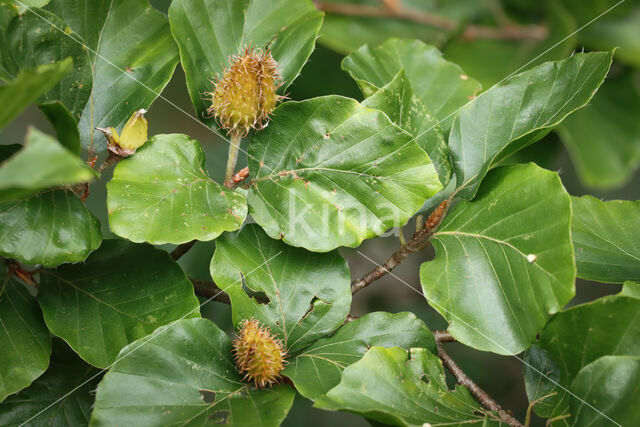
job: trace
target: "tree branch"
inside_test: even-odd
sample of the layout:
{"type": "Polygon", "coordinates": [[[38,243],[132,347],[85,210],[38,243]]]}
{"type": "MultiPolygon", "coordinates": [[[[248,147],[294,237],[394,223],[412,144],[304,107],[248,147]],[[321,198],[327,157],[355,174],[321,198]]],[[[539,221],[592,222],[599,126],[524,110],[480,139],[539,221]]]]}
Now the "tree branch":
{"type": "Polygon", "coordinates": [[[433,334],[437,342],[442,343],[451,342],[455,342],[456,340],[455,339],[449,332],[445,331],[434,331],[433,334]]]}
{"type": "Polygon", "coordinates": [[[226,304],[230,304],[230,300],[229,295],[220,289],[214,282],[206,281],[190,278],[190,280],[194,287],[195,294],[204,298],[210,299],[214,301],[221,302],[226,304]]]}
{"type": "Polygon", "coordinates": [[[499,417],[501,421],[511,426],[522,427],[522,424],[516,419],[508,413],[492,398],[462,371],[462,370],[448,354],[444,349],[441,343],[437,342],[438,355],[442,360],[444,364],[456,379],[458,383],[466,387],[478,402],[484,407],[496,413],[499,417]]]}
{"type": "MultiPolygon", "coordinates": [[[[459,23],[444,17],[421,11],[407,8],[395,1],[385,1],[383,5],[379,6],[345,3],[327,3],[319,1],[315,1],[316,8],[325,12],[348,16],[400,19],[423,24],[443,30],[454,31],[459,27],[459,23]]],[[[529,25],[525,26],[514,24],[506,24],[499,27],[495,27],[472,25],[467,26],[462,34],[465,39],[474,39],[478,38],[498,40],[515,40],[528,39],[543,40],[548,35],[548,29],[540,25],[529,25]]]]}
{"type": "Polygon", "coordinates": [[[383,265],[379,265],[374,269],[357,280],[352,281],[351,286],[352,295],[364,288],[374,281],[379,279],[391,271],[404,261],[411,253],[424,249],[428,243],[430,239],[444,215],[450,201],[446,200],[435,209],[427,219],[423,227],[416,231],[410,240],[400,247],[383,265]]]}
{"type": "Polygon", "coordinates": [[[174,249],[170,254],[173,260],[177,261],[178,260],[185,254],[189,251],[196,242],[198,240],[192,240],[192,241],[185,243],[181,244],[174,249]]]}

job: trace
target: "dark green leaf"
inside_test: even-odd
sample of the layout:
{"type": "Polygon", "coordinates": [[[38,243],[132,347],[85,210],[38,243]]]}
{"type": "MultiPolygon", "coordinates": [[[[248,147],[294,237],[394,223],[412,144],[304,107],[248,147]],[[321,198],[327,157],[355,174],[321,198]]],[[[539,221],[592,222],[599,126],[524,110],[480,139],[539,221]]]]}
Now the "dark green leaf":
{"type": "Polygon", "coordinates": [[[439,121],[446,134],[450,129],[454,114],[461,106],[469,102],[482,87],[477,81],[469,77],[458,65],[444,60],[440,51],[433,47],[417,40],[390,39],[378,47],[364,46],[344,59],[342,66],[356,81],[365,95],[369,96],[390,82],[400,70],[404,69],[413,91],[422,101],[426,107],[439,121]]]}
{"type": "Polygon", "coordinates": [[[85,363],[65,344],[57,340],[53,344],[53,352],[50,365],[46,372],[40,377],[28,388],[6,399],[0,406],[0,424],[7,427],[28,425],[33,426],[65,427],[70,426],[87,426],[88,424],[94,398],[93,392],[98,382],[98,370],[85,363]]]}
{"type": "Polygon", "coordinates": [[[0,105],[2,105],[2,110],[0,110],[0,130],[4,127],[23,111],[24,108],[56,84],[71,68],[73,61],[69,58],[65,60],[51,64],[41,65],[34,69],[26,69],[20,71],[15,79],[5,84],[0,84],[0,105]]]}
{"type": "Polygon", "coordinates": [[[497,167],[485,179],[476,198],[472,202],[460,201],[448,214],[433,236],[432,241],[436,251],[435,259],[421,265],[420,276],[426,298],[449,322],[449,331],[456,339],[472,347],[502,354],[517,354],[531,345],[551,314],[560,310],[574,295],[575,270],[570,232],[571,209],[570,200],[557,174],[540,168],[534,164],[497,167]]]}
{"type": "Polygon", "coordinates": [[[66,265],[42,272],[38,298],[48,328],[56,335],[62,338],[85,360],[95,366],[105,367],[114,361],[120,349],[137,339],[149,334],[159,326],[180,318],[199,316],[197,299],[194,295],[192,285],[181,269],[166,252],[147,245],[139,245],[117,240],[105,240],[100,248],[91,255],[84,264],[66,265]]]}
{"type": "Polygon", "coordinates": [[[84,147],[97,152],[107,150],[104,136],[93,128],[113,126],[119,130],[133,113],[142,108],[147,109],[160,94],[171,78],[179,58],[178,50],[172,38],[166,17],[151,6],[147,0],[110,0],[106,1],[84,0],[52,0],[45,8],[55,13],[63,19],[84,41],[91,58],[90,65],[93,72],[93,89],[79,121],[81,139],[84,147]]]}
{"type": "MultiPolygon", "coordinates": [[[[558,416],[568,412],[568,404],[573,405],[574,396],[567,395],[565,390],[577,376],[580,369],[599,358],[608,355],[621,355],[640,356],[640,299],[623,296],[610,296],[589,303],[570,308],[555,315],[540,334],[538,345],[560,370],[559,380],[556,374],[552,376],[561,387],[547,384],[547,391],[556,391],[557,395],[545,399],[544,404],[535,406],[536,413],[546,417],[558,416]]],[[[525,367],[525,376],[529,383],[549,381],[540,377],[540,373],[525,367]]],[[[527,387],[528,393],[532,387],[527,387]]]]}
{"type": "Polygon", "coordinates": [[[604,202],[590,196],[572,197],[573,212],[572,229],[572,236],[575,248],[576,263],[579,277],[590,280],[608,283],[622,283],[627,280],[640,281],[640,201],[614,201],[604,202]]]}
{"type": "Polygon", "coordinates": [[[106,375],[98,388],[95,407],[91,420],[93,425],[206,425],[218,423],[227,423],[234,426],[277,426],[282,422],[293,402],[295,391],[287,385],[280,385],[268,390],[257,390],[242,382],[240,376],[236,371],[231,354],[231,340],[216,326],[207,319],[189,319],[179,321],[158,329],[154,333],[131,344],[122,351],[119,359],[106,375]]]}
{"type": "Polygon", "coordinates": [[[51,187],[70,185],[91,181],[97,174],[79,158],[60,145],[56,140],[34,128],[30,128],[26,137],[24,148],[0,165],[0,202],[25,197],[51,187]]]}
{"type": "Polygon", "coordinates": [[[0,77],[6,79],[15,79],[22,69],[58,61],[71,57],[73,61],[73,68],[51,89],[39,98],[37,102],[61,101],[73,114],[77,119],[87,103],[91,92],[92,84],[91,66],[88,53],[79,39],[63,21],[55,15],[42,9],[28,9],[22,15],[10,4],[0,2],[0,77]]]}
{"type": "Polygon", "coordinates": [[[601,426],[621,425],[628,426],[635,425],[640,419],[640,386],[640,357],[622,356],[605,356],[586,366],[581,370],[571,385],[571,391],[582,399],[571,399],[570,406],[571,417],[570,422],[572,426],[596,425],[601,426]]]}
{"type": "Polygon", "coordinates": [[[177,244],[195,240],[212,240],[223,232],[238,229],[246,217],[247,209],[245,197],[241,194],[224,188],[209,177],[206,170],[204,152],[199,142],[181,134],[155,135],[131,157],[119,162],[114,171],[113,178],[107,185],[108,194],[107,201],[111,231],[134,242],[148,242],[154,244],[173,243],[177,244]]]}
{"type": "Polygon", "coordinates": [[[478,185],[492,164],[514,152],[537,141],[569,114],[589,102],[607,74],[613,55],[613,51],[606,53],[577,54],[570,58],[559,62],[549,62],[512,77],[500,85],[492,87],[462,109],[454,121],[449,138],[449,145],[457,178],[458,196],[470,199],[475,195],[478,185]]]}
{"type": "Polygon", "coordinates": [[[273,238],[281,238],[289,244],[315,251],[328,251],[340,246],[356,247],[365,239],[379,235],[390,228],[403,225],[423,204],[441,188],[437,174],[427,155],[410,135],[395,125],[382,112],[366,108],[351,99],[337,96],[327,96],[300,102],[287,102],[276,108],[274,120],[265,130],[256,134],[249,147],[249,168],[252,178],[248,199],[253,219],[273,238]]]}
{"type": "Polygon", "coordinates": [[[423,426],[427,424],[461,425],[471,422],[481,422],[487,413],[473,398],[465,387],[457,386],[453,391],[448,388],[441,360],[427,349],[414,348],[409,351],[396,347],[392,348],[372,347],[361,360],[348,367],[344,370],[341,382],[324,396],[316,400],[316,406],[327,410],[347,410],[386,424],[405,426],[423,426]]]}
{"type": "Polygon", "coordinates": [[[526,393],[530,402],[538,401],[534,407],[537,414],[549,414],[553,412],[556,403],[550,398],[557,395],[556,387],[561,380],[561,375],[559,367],[556,364],[549,356],[547,352],[534,344],[524,353],[523,362],[524,378],[526,393]]]}
{"type": "Polygon", "coordinates": [[[620,77],[609,77],[593,99],[587,106],[571,115],[559,126],[558,131],[571,156],[581,180],[591,188],[609,189],[621,186],[629,180],[640,164],[640,92],[635,85],[633,74],[628,73],[620,77]]]}
{"type": "Polygon", "coordinates": [[[41,312],[35,299],[24,286],[9,274],[1,263],[0,266],[0,349],[0,402],[8,396],[28,386],[48,368],[51,351],[51,344],[50,335],[43,320],[41,312]]]}
{"type": "Polygon", "coordinates": [[[218,286],[230,295],[232,306],[234,324],[238,324],[244,319],[254,318],[266,325],[281,339],[289,354],[294,354],[318,339],[329,334],[342,324],[348,313],[351,301],[350,272],[346,262],[336,251],[324,254],[318,254],[289,246],[279,240],[270,239],[256,224],[250,224],[237,233],[223,235],[216,242],[216,250],[211,263],[211,275],[218,286]],[[266,305],[246,293],[244,286],[251,292],[265,294],[269,301],[266,305]]]}
{"type": "Polygon", "coordinates": [[[99,247],[102,240],[99,222],[89,211],[76,195],[67,190],[53,190],[19,200],[0,202],[0,255],[16,259],[28,265],[43,265],[51,268],[65,262],[83,262],[91,252],[99,247]]]}
{"type": "MultiPolygon", "coordinates": [[[[181,61],[185,72],[189,92],[199,118],[203,120],[209,116],[206,112],[208,105],[202,94],[212,89],[212,80],[228,67],[231,57],[242,52],[247,47],[270,48],[274,58],[278,63],[284,85],[279,90],[284,91],[297,76],[311,53],[324,15],[315,8],[310,0],[174,0],[169,10],[171,30],[180,48],[181,61]]],[[[209,118],[206,122],[212,124],[214,119],[209,118]]]]}
{"type": "Polygon", "coordinates": [[[69,110],[59,101],[44,103],[38,106],[45,115],[55,130],[57,138],[63,146],[76,155],[80,155],[81,151],[81,142],[77,122],[69,110]]]}
{"type": "Polygon", "coordinates": [[[449,159],[449,150],[441,129],[437,121],[428,111],[421,100],[415,95],[405,73],[402,69],[391,82],[369,97],[362,104],[363,106],[380,110],[386,113],[389,118],[398,126],[412,135],[417,143],[429,156],[438,172],[440,182],[445,186],[449,181],[452,169],[449,159]]]}
{"type": "Polygon", "coordinates": [[[346,324],[330,337],[319,340],[299,354],[287,365],[283,373],[293,381],[298,392],[310,399],[315,400],[326,393],[340,382],[343,370],[360,359],[371,346],[385,347],[401,347],[407,349],[414,347],[424,347],[435,353],[436,345],[432,334],[423,322],[419,320],[411,313],[403,313],[393,314],[381,312],[375,312],[346,324]]]}

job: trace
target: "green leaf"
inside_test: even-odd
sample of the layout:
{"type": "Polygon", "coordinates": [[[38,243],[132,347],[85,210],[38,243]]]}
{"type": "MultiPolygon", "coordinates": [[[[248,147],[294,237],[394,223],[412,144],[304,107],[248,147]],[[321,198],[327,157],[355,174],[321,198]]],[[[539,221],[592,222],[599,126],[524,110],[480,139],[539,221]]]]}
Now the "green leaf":
{"type": "Polygon", "coordinates": [[[443,59],[442,53],[434,47],[417,40],[390,39],[378,47],[363,46],[343,60],[342,68],[349,73],[359,85],[365,96],[369,96],[390,82],[400,70],[404,69],[409,82],[415,93],[422,101],[426,107],[439,121],[446,135],[450,129],[454,114],[461,106],[469,102],[481,88],[479,83],[470,77],[457,65],[443,59]]]}
{"type": "Polygon", "coordinates": [[[91,66],[88,53],[79,40],[78,35],[73,33],[62,20],[55,15],[42,9],[28,9],[22,15],[10,4],[0,3],[0,78],[16,79],[22,69],[28,68],[32,69],[40,65],[61,61],[69,57],[74,61],[71,71],[65,74],[60,81],[44,94],[37,99],[38,103],[60,101],[78,118],[91,94],[92,82],[91,66]]]}
{"type": "Polygon", "coordinates": [[[197,0],[173,0],[169,10],[169,18],[173,35],[180,48],[181,63],[185,71],[188,90],[199,118],[209,124],[215,123],[207,113],[208,103],[203,97],[203,93],[212,90],[212,80],[227,68],[232,56],[240,53],[247,47],[270,48],[273,56],[276,61],[284,83],[279,91],[283,93],[297,76],[313,50],[316,38],[323,20],[323,13],[316,10],[312,2],[308,0],[218,0],[211,1],[197,0]]]}
{"type": "Polygon", "coordinates": [[[53,190],[19,200],[0,202],[0,254],[6,257],[16,259],[28,265],[42,265],[48,267],[53,267],[66,262],[83,262],[91,252],[99,247],[102,239],[99,223],[77,196],[68,190],[53,190]]]}
{"type": "MultiPolygon", "coordinates": [[[[523,69],[527,69],[546,61],[563,59],[570,55],[576,47],[578,37],[576,33],[577,27],[572,15],[561,2],[545,1],[541,11],[529,12],[525,22],[517,22],[525,28],[529,25],[537,25],[549,33],[540,38],[530,37],[522,37],[510,40],[500,40],[479,37],[470,38],[464,32],[460,32],[443,47],[444,54],[449,60],[458,64],[485,87],[490,87],[512,74],[523,69]]],[[[499,31],[499,27],[488,27],[499,31]]],[[[608,46],[605,50],[612,47],[608,46]]]]}
{"type": "Polygon", "coordinates": [[[395,314],[380,312],[374,312],[344,325],[332,336],[318,340],[288,363],[283,374],[292,380],[298,392],[308,398],[314,400],[325,394],[340,382],[343,370],[360,359],[371,346],[386,347],[401,347],[407,349],[414,347],[424,347],[435,353],[436,346],[434,337],[424,323],[408,312],[395,314]]]}
{"type": "Polygon", "coordinates": [[[209,177],[206,170],[204,152],[199,142],[181,134],[155,135],[132,156],[119,162],[114,171],[113,178],[107,185],[108,194],[107,199],[111,232],[135,242],[148,242],[154,244],[172,243],[177,244],[195,240],[212,240],[223,232],[238,229],[246,218],[247,210],[245,197],[241,194],[224,188],[209,177]]]}
{"type": "Polygon", "coordinates": [[[628,296],[638,298],[640,298],[640,283],[629,281],[625,281],[622,289],[619,295],[624,296],[628,296]]]}
{"type": "Polygon", "coordinates": [[[640,164],[640,123],[637,119],[640,115],[640,92],[636,87],[633,73],[627,73],[620,77],[609,77],[593,99],[587,106],[568,117],[557,129],[572,158],[580,178],[590,188],[608,189],[619,187],[629,181],[640,164]]]}
{"type": "Polygon", "coordinates": [[[530,402],[538,401],[534,407],[536,414],[549,414],[553,412],[555,408],[555,402],[550,398],[557,395],[556,387],[561,380],[560,368],[556,364],[550,357],[546,351],[534,345],[525,351],[523,358],[523,370],[526,393],[530,402]]]}
{"type": "Polygon", "coordinates": [[[45,7],[62,18],[84,41],[90,54],[93,77],[93,89],[79,121],[80,131],[83,147],[99,152],[106,150],[107,145],[104,136],[93,128],[113,126],[119,130],[133,113],[140,109],[147,109],[160,94],[171,78],[179,58],[177,47],[172,38],[166,17],[151,6],[147,0],[113,0],[105,1],[83,0],[53,0],[45,7]]]}
{"type": "Polygon", "coordinates": [[[287,385],[282,385],[266,390],[257,390],[242,382],[232,359],[231,339],[214,324],[207,319],[189,319],[178,321],[158,329],[154,333],[131,344],[122,350],[119,359],[105,376],[98,388],[91,424],[96,426],[107,425],[205,425],[217,423],[227,423],[234,426],[277,426],[282,422],[293,402],[295,391],[287,385]]]}
{"type": "Polygon", "coordinates": [[[299,102],[287,102],[276,108],[274,119],[266,129],[256,134],[249,147],[249,167],[252,177],[248,198],[252,216],[272,238],[281,238],[290,245],[301,246],[314,251],[328,251],[340,246],[357,247],[364,239],[380,235],[389,228],[403,225],[423,204],[441,188],[437,174],[427,155],[409,134],[394,125],[384,113],[364,107],[352,99],[335,96],[326,96],[299,102]]]}
{"type": "Polygon", "coordinates": [[[383,111],[398,126],[413,136],[416,142],[429,156],[438,172],[440,181],[445,187],[451,176],[452,169],[449,159],[449,149],[445,140],[438,122],[428,111],[421,100],[414,93],[403,69],[401,70],[391,82],[369,97],[362,104],[363,106],[383,111]]]}
{"type": "Polygon", "coordinates": [[[0,406],[0,424],[7,427],[12,426],[21,426],[27,423],[31,426],[54,426],[59,427],[88,425],[94,397],[92,393],[98,382],[98,370],[85,363],[70,349],[60,341],[56,340],[53,344],[53,352],[50,365],[46,372],[41,376],[28,388],[6,399],[0,406]]]}
{"type": "Polygon", "coordinates": [[[0,402],[8,396],[28,386],[48,368],[51,351],[51,342],[49,333],[42,318],[42,314],[35,299],[24,286],[16,281],[6,270],[5,265],[0,265],[0,318],[0,349],[0,402]]]}
{"type": "Polygon", "coordinates": [[[55,130],[57,138],[63,146],[76,155],[81,155],[81,143],[77,122],[69,110],[59,101],[54,101],[38,105],[39,109],[43,112],[55,130]]]}
{"type": "Polygon", "coordinates": [[[198,316],[198,301],[194,295],[192,285],[180,267],[172,260],[167,252],[145,245],[138,245],[118,240],[105,240],[100,248],[91,255],[84,264],[66,265],[42,272],[38,298],[46,323],[52,333],[62,338],[85,360],[94,366],[106,367],[114,361],[120,349],[137,339],[147,335],[158,327],[180,318],[198,316]]]}
{"type": "Polygon", "coordinates": [[[608,283],[622,283],[628,280],[640,281],[640,213],[640,201],[614,201],[604,202],[590,196],[572,197],[573,214],[572,227],[572,236],[575,248],[576,263],[579,277],[590,280],[608,283]]]}
{"type": "Polygon", "coordinates": [[[449,138],[455,172],[457,177],[458,195],[469,200],[475,195],[478,185],[491,165],[520,149],[537,141],[569,114],[589,102],[607,74],[612,60],[613,51],[606,53],[577,54],[566,60],[546,63],[512,77],[500,85],[492,87],[462,109],[455,119],[449,138]]]}
{"type": "Polygon", "coordinates": [[[640,399],[640,357],[620,356],[607,356],[598,359],[581,370],[571,385],[571,391],[583,400],[573,399],[570,405],[570,411],[572,415],[570,421],[572,426],[596,425],[600,426],[611,425],[636,425],[640,417],[640,407],[638,403],[640,399]]]}
{"type": "Polygon", "coordinates": [[[90,181],[96,177],[95,171],[87,165],[79,158],[60,145],[56,140],[34,128],[30,128],[26,136],[24,148],[0,165],[0,202],[25,197],[51,187],[71,185],[90,181]]]}
{"type": "Polygon", "coordinates": [[[4,106],[0,112],[0,130],[9,123],[16,117],[32,102],[33,102],[52,87],[71,69],[72,62],[69,58],[65,60],[51,64],[43,65],[39,66],[34,69],[25,69],[20,71],[15,79],[5,84],[0,84],[0,105],[4,106]]]}
{"type": "MultiPolygon", "coordinates": [[[[555,381],[564,389],[554,385],[547,385],[547,391],[556,391],[558,395],[546,398],[543,405],[536,405],[535,410],[539,415],[547,417],[558,416],[568,412],[568,404],[573,405],[574,396],[569,396],[565,391],[583,367],[603,356],[616,355],[640,356],[640,299],[622,296],[608,296],[589,303],[573,307],[555,315],[541,332],[538,345],[559,369],[560,374],[555,381]]],[[[529,382],[548,381],[526,366],[524,376],[529,378],[529,382]]],[[[577,397],[584,397],[578,393],[577,397]]]]}
{"type": "Polygon", "coordinates": [[[237,233],[223,235],[216,242],[216,249],[211,264],[211,274],[216,284],[230,295],[234,325],[245,319],[255,318],[268,327],[281,339],[289,354],[294,354],[318,339],[329,334],[342,324],[348,314],[351,302],[350,273],[346,261],[335,251],[323,255],[292,247],[279,240],[270,239],[256,224],[250,224],[237,233]],[[264,293],[270,302],[265,304],[256,300],[255,293],[264,293]],[[254,295],[248,294],[244,287],[254,295]]]}
{"type": "Polygon", "coordinates": [[[450,211],[433,236],[432,242],[436,250],[436,259],[422,264],[420,274],[424,294],[429,303],[449,321],[449,331],[456,339],[469,346],[502,354],[517,354],[531,345],[551,314],[560,310],[574,295],[575,268],[570,233],[571,208],[569,195],[565,191],[557,174],[540,168],[534,164],[497,167],[485,179],[476,198],[472,202],[461,201],[450,211]]]}
{"type": "Polygon", "coordinates": [[[448,388],[442,363],[438,357],[425,348],[414,348],[409,351],[396,347],[390,348],[372,347],[361,360],[348,367],[344,370],[341,382],[324,396],[316,401],[316,406],[327,410],[347,410],[386,424],[405,426],[422,426],[426,424],[439,424],[456,425],[482,421],[487,413],[473,398],[465,387],[457,386],[453,391],[448,388]]]}

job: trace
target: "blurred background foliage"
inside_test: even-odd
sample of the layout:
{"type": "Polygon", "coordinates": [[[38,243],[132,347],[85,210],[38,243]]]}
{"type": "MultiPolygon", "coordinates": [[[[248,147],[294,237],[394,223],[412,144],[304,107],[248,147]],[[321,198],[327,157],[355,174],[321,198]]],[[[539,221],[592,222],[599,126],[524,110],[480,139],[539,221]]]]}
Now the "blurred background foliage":
{"type": "MultiPolygon", "coordinates": [[[[614,65],[606,81],[588,106],[573,114],[543,140],[507,159],[508,163],[534,162],[545,168],[558,171],[567,190],[574,195],[590,194],[603,199],[640,200],[640,0],[326,0],[315,4],[327,12],[316,49],[299,77],[289,89],[289,98],[298,100],[329,94],[339,94],[361,100],[362,96],[354,81],[340,68],[341,58],[364,44],[377,45],[391,37],[416,38],[437,46],[448,60],[458,63],[468,75],[480,81],[485,89],[524,69],[543,62],[565,58],[577,51],[607,50],[617,46],[614,65]]],[[[150,135],[162,133],[185,133],[200,141],[206,150],[209,173],[222,182],[228,144],[197,119],[188,95],[182,70],[179,66],[173,79],[149,111],[150,135]]],[[[433,257],[433,252],[428,249],[413,256],[396,270],[364,290],[354,299],[353,314],[358,315],[377,310],[414,312],[434,330],[446,328],[446,322],[420,297],[419,264],[433,257]]],[[[520,359],[476,351],[455,343],[449,345],[451,355],[472,378],[518,418],[523,419],[527,404],[520,359]]],[[[352,414],[323,412],[312,408],[310,402],[298,397],[285,425],[367,425],[364,419],[352,414]]],[[[42,112],[32,105],[0,133],[0,144],[21,143],[29,125],[55,135],[42,112]]],[[[199,242],[180,262],[193,277],[209,279],[209,264],[214,248],[213,242],[199,242]]],[[[399,245],[398,230],[391,230],[387,237],[366,241],[359,249],[374,261],[383,262],[399,245]]],[[[105,237],[109,236],[104,185],[112,176],[108,170],[99,184],[92,184],[88,205],[101,222],[105,237]]],[[[591,300],[605,294],[617,292],[620,287],[578,280],[576,297],[571,305],[591,300]]],[[[229,306],[214,302],[203,306],[203,313],[228,331],[232,329],[229,306]]],[[[375,266],[352,249],[344,249],[343,254],[349,261],[353,277],[358,277],[375,266]]],[[[166,13],[171,0],[151,0],[153,6],[166,13]]],[[[413,231],[410,223],[404,232],[408,237],[413,231]]]]}

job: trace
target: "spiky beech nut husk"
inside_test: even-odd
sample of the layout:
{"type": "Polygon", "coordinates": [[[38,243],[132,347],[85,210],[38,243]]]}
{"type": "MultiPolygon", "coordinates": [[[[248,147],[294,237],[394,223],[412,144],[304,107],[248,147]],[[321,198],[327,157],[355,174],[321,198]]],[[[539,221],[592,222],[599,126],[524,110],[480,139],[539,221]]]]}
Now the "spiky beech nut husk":
{"type": "Polygon", "coordinates": [[[209,115],[215,117],[219,124],[230,133],[235,131],[245,136],[251,128],[258,130],[263,128],[268,124],[269,116],[282,96],[278,95],[275,91],[281,86],[280,77],[277,69],[278,65],[269,51],[248,47],[242,55],[235,55],[231,60],[230,66],[217,81],[212,82],[215,86],[213,91],[205,93],[209,98],[211,104],[207,111],[209,115]]]}
{"type": "Polygon", "coordinates": [[[245,379],[251,381],[259,388],[264,388],[272,385],[280,380],[280,374],[284,368],[286,353],[280,340],[274,337],[268,328],[262,325],[256,319],[249,319],[242,322],[233,341],[233,353],[238,371],[243,374],[245,379]]]}

